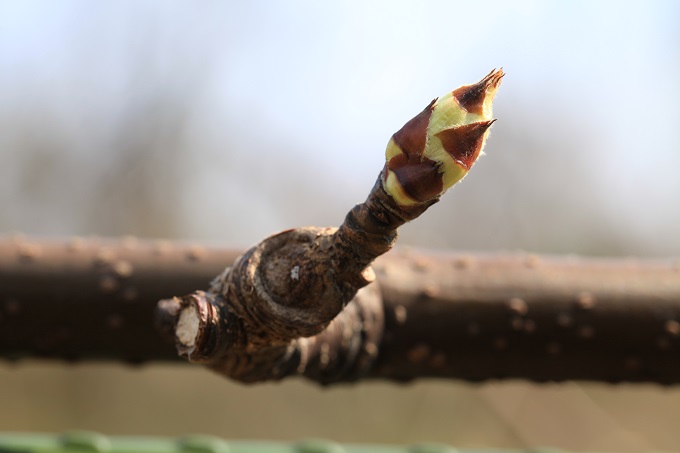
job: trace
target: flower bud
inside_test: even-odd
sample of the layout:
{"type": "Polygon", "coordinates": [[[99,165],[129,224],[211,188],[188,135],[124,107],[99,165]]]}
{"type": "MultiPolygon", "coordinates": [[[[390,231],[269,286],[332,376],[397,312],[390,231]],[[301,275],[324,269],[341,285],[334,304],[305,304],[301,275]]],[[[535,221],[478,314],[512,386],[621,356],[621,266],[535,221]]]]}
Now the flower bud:
{"type": "Polygon", "coordinates": [[[433,101],[420,113],[393,135],[387,146],[386,153],[387,162],[382,177],[383,188],[399,205],[406,206],[427,202],[438,197],[466,175],[481,153],[491,125],[495,120],[491,119],[492,113],[492,102],[504,74],[502,69],[492,71],[478,83],[460,87],[433,101]]]}

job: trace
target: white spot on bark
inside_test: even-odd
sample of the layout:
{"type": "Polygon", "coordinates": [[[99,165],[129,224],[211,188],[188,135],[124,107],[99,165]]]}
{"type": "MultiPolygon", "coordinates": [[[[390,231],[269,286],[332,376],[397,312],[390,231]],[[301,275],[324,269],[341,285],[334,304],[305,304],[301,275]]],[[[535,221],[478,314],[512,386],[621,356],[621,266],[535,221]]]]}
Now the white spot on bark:
{"type": "Polygon", "coordinates": [[[299,280],[299,266],[295,265],[291,270],[290,274],[290,278],[293,280],[299,280]]]}
{"type": "Polygon", "coordinates": [[[403,305],[399,305],[394,308],[394,313],[396,322],[401,325],[405,323],[407,319],[407,309],[403,305]]]}

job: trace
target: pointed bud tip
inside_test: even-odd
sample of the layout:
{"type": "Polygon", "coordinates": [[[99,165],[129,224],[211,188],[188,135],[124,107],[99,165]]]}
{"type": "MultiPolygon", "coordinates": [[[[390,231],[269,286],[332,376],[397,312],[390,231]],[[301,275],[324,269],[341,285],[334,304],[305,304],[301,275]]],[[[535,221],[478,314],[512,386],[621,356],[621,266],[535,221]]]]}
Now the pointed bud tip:
{"type": "Polygon", "coordinates": [[[493,100],[496,91],[500,85],[501,81],[505,74],[502,68],[498,69],[494,69],[481,80],[475,84],[463,86],[453,90],[452,94],[462,108],[471,113],[479,115],[484,115],[485,104],[491,104],[487,101],[493,100]]]}
{"type": "Polygon", "coordinates": [[[499,69],[494,69],[481,80],[485,84],[487,88],[490,87],[498,88],[500,84],[502,79],[505,75],[502,67],[499,69]]]}

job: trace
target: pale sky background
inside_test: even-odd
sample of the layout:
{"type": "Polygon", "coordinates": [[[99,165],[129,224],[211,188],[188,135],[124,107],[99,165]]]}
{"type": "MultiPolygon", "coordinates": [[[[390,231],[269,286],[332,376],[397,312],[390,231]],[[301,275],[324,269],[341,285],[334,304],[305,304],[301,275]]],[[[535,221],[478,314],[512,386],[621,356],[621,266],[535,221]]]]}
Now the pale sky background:
{"type": "MultiPolygon", "coordinates": [[[[78,234],[130,234],[184,237],[245,246],[276,230],[304,224],[339,224],[349,206],[364,199],[382,165],[384,147],[390,135],[434,97],[460,85],[476,81],[496,66],[508,72],[496,100],[494,129],[483,158],[466,181],[446,196],[429,219],[405,229],[402,242],[439,248],[514,249],[567,253],[666,255],[680,254],[680,132],[679,4],[675,2],[564,2],[338,1],[240,2],[117,1],[8,2],[0,2],[0,126],[5,125],[0,144],[0,206],[6,215],[0,230],[53,235],[78,234]],[[91,190],[110,172],[131,134],[147,134],[150,141],[170,130],[174,154],[137,144],[118,171],[152,192],[153,210],[166,203],[172,219],[156,215],[157,224],[175,223],[175,228],[138,228],[124,218],[131,197],[112,205],[117,221],[92,222],[101,216],[85,207],[100,205],[91,190]],[[25,140],[52,143],[40,151],[44,172],[37,178],[25,140]],[[152,169],[169,162],[176,167],[163,181],[148,182],[152,169]],[[149,120],[156,113],[174,118],[156,127],[149,120]],[[147,171],[135,170],[136,160],[152,159],[147,171]]],[[[102,192],[110,199],[124,182],[117,175],[102,192]]]]}

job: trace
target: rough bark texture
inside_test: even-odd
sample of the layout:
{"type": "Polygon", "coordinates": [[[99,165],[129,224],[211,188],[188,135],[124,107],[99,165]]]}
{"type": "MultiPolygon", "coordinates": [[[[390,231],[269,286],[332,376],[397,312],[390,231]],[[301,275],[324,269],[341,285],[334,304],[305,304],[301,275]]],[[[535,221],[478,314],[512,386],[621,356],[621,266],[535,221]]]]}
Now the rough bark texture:
{"type": "MultiPolygon", "coordinates": [[[[374,263],[380,290],[362,302],[349,304],[320,335],[296,340],[271,378],[300,374],[320,383],[353,381],[362,377],[401,380],[429,377],[475,380],[517,378],[539,381],[581,380],[680,383],[680,260],[609,260],[513,255],[426,254],[394,251],[374,263]]],[[[40,241],[18,237],[0,238],[0,356],[9,359],[44,357],[72,360],[118,360],[135,363],[159,360],[179,360],[173,344],[153,327],[156,301],[207,286],[211,279],[240,254],[232,250],[126,238],[119,240],[78,238],[67,241],[40,241]]]]}
{"type": "Polygon", "coordinates": [[[374,259],[391,249],[396,239],[398,227],[420,215],[440,198],[434,198],[426,203],[405,207],[400,205],[384,191],[380,174],[366,201],[354,207],[339,228],[322,228],[308,227],[285,231],[268,238],[249,250],[215,280],[207,291],[198,291],[185,296],[164,301],[159,306],[159,318],[165,331],[170,324],[175,327],[178,353],[192,362],[204,364],[224,375],[245,382],[278,379],[294,373],[326,376],[324,383],[341,379],[328,371],[336,366],[329,364],[328,356],[347,363],[348,368],[368,371],[370,367],[353,366],[347,355],[358,343],[368,354],[352,354],[353,360],[363,361],[376,356],[378,340],[383,330],[382,317],[377,314],[381,307],[367,296],[357,298],[350,309],[342,311],[361,289],[376,279],[370,264],[374,259]],[[343,333],[352,329],[352,322],[357,323],[355,334],[361,336],[356,343],[343,333]],[[326,359],[309,360],[311,350],[322,354],[326,359]],[[370,324],[370,332],[361,326],[362,320],[370,324]],[[367,317],[353,315],[369,312],[376,314],[367,317]],[[327,330],[332,320],[337,325],[327,330]],[[319,370],[306,369],[315,364],[319,370]],[[371,345],[364,344],[367,338],[371,339],[371,345]]]}

